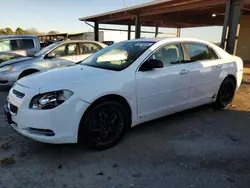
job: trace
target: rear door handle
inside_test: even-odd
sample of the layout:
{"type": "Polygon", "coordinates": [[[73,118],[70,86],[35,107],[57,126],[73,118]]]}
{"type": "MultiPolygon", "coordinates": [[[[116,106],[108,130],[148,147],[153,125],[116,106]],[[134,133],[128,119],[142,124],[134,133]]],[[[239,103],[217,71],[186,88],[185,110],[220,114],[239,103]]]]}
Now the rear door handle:
{"type": "Polygon", "coordinates": [[[191,71],[184,69],[180,71],[182,72],[178,73],[182,75],[184,74],[187,74],[191,71]]]}
{"type": "Polygon", "coordinates": [[[223,66],[223,64],[219,64],[221,65],[216,65],[216,68],[222,68],[223,66]]]}

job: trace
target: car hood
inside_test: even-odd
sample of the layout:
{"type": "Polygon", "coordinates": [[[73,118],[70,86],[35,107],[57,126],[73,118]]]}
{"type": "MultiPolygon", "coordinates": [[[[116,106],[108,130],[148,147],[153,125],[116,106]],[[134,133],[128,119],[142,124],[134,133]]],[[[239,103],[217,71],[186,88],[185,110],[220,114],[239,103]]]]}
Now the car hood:
{"type": "Polygon", "coordinates": [[[35,58],[31,57],[17,57],[19,58],[10,59],[12,60],[5,61],[0,64],[0,67],[3,67],[4,66],[13,64],[22,62],[27,61],[35,58]]]}
{"type": "Polygon", "coordinates": [[[43,90],[46,89],[51,90],[64,89],[62,88],[67,89],[67,87],[74,85],[72,84],[77,84],[85,82],[87,82],[92,79],[94,79],[105,76],[105,75],[109,75],[115,71],[113,71],[82,65],[76,65],[74,66],[66,67],[53,69],[51,70],[35,74],[25,77],[19,80],[18,83],[19,84],[28,88],[43,90]]]}

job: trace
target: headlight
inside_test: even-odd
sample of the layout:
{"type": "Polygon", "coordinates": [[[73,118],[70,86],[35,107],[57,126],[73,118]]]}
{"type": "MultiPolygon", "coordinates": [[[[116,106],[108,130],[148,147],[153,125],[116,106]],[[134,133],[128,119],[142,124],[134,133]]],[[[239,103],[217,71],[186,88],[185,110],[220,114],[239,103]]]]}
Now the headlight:
{"type": "Polygon", "coordinates": [[[8,65],[10,66],[5,66],[0,68],[0,72],[9,72],[14,70],[14,66],[8,65]]]}
{"type": "Polygon", "coordinates": [[[37,95],[31,100],[30,107],[31,109],[44,110],[52,109],[62,104],[63,103],[73,95],[73,92],[68,90],[59,90],[61,91],[57,91],[41,94],[37,95]]]}

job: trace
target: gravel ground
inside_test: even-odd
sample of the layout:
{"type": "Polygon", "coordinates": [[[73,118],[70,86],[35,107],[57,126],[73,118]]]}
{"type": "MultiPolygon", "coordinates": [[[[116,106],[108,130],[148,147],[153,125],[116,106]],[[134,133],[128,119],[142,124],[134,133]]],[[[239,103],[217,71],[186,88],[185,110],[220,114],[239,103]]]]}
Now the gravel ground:
{"type": "MultiPolygon", "coordinates": [[[[49,188],[53,187],[60,188],[138,188],[151,187],[155,188],[168,187],[229,188],[250,188],[250,79],[250,75],[245,75],[243,84],[236,96],[232,106],[225,110],[214,110],[211,105],[204,106],[183,112],[141,125],[132,129],[119,145],[106,151],[92,151],[77,145],[51,145],[39,143],[24,137],[15,132],[12,128],[5,123],[3,109],[0,110],[0,188],[49,188]]],[[[2,107],[8,93],[0,92],[0,105],[2,107]]]]}

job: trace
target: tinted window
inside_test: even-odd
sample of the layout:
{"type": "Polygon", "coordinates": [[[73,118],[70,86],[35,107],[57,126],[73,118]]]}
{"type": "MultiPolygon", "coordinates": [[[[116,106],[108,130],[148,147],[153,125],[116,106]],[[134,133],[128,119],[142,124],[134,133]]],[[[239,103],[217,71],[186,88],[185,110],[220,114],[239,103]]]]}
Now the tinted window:
{"type": "Polygon", "coordinates": [[[101,49],[102,49],[99,45],[92,43],[80,43],[80,54],[87,54],[94,53],[100,50],[101,49]]]}
{"type": "Polygon", "coordinates": [[[199,61],[212,59],[210,52],[207,46],[202,44],[185,44],[185,46],[186,48],[191,61],[196,62],[194,61],[199,61]]]}
{"type": "Polygon", "coordinates": [[[56,57],[70,56],[77,55],[77,45],[75,44],[66,44],[62,45],[57,48],[50,53],[54,53],[56,57]]]}
{"type": "Polygon", "coordinates": [[[12,40],[8,40],[0,41],[0,52],[6,51],[10,51],[21,50],[30,49],[34,48],[34,44],[33,39],[14,39],[12,40]]]}
{"type": "Polygon", "coordinates": [[[176,64],[182,63],[184,59],[182,49],[180,45],[181,44],[170,44],[172,45],[167,45],[163,47],[162,47],[155,52],[153,54],[150,58],[153,59],[161,60],[165,67],[176,64]]]}
{"type": "Polygon", "coordinates": [[[33,39],[14,39],[16,40],[12,40],[10,41],[12,50],[22,50],[34,48],[34,44],[33,39]]]}

